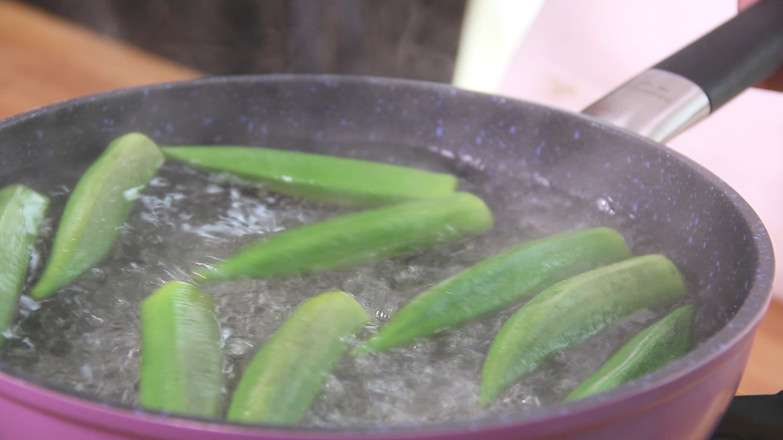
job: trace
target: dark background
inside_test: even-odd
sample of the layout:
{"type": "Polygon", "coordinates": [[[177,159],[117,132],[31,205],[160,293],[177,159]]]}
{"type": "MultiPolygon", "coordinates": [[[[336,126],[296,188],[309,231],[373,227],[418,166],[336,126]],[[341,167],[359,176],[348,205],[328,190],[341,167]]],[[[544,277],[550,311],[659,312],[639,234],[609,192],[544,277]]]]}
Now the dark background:
{"type": "Polygon", "coordinates": [[[466,0],[88,0],[23,0],[87,27],[202,71],[213,75],[260,73],[339,73],[395,77],[450,82],[466,0]]]}

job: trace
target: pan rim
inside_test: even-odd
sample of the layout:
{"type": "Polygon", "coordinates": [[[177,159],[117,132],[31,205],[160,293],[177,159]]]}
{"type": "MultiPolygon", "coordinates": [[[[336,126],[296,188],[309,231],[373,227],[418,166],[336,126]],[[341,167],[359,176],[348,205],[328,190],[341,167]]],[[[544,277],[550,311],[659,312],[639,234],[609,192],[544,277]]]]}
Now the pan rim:
{"type": "Polygon", "coordinates": [[[220,431],[261,433],[271,430],[287,434],[356,435],[431,434],[461,431],[481,431],[504,427],[542,424],[564,416],[585,416],[609,407],[622,408],[622,403],[632,397],[663,386],[672,386],[693,375],[706,364],[711,364],[756,329],[771,300],[772,276],[774,272],[774,257],[772,244],[765,227],[753,209],[735,190],[713,173],[684,155],[652,140],[586,115],[513,98],[457,89],[447,84],[415,80],[376,77],[318,74],[271,74],[256,75],[219,76],[140,86],[110,91],[58,102],[0,120],[0,130],[47,113],[65,111],[69,108],[98,100],[165,89],[197,87],[202,84],[284,82],[334,83],[338,85],[355,84],[430,90],[438,93],[481,96],[485,99],[509,101],[577,118],[618,135],[643,142],[650,148],[660,151],[697,172],[712,184],[717,192],[728,197],[754,235],[753,241],[758,257],[757,274],[743,303],[726,325],[683,358],[647,376],[642,387],[633,382],[599,395],[573,402],[510,413],[484,416],[473,420],[381,427],[330,428],[293,426],[287,427],[246,424],[216,420],[208,420],[178,416],[172,419],[159,412],[142,410],[136,407],[104,401],[70,391],[60,391],[20,375],[7,373],[4,364],[0,361],[0,380],[17,379],[29,384],[102,409],[111,408],[133,417],[144,414],[165,424],[191,422],[201,427],[207,425],[220,431]]]}

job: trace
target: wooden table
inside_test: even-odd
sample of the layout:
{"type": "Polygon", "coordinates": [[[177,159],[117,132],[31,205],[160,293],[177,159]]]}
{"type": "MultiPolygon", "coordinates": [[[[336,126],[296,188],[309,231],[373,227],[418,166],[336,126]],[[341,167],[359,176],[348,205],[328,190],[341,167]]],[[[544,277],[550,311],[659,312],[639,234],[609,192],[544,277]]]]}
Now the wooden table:
{"type": "MultiPolygon", "coordinates": [[[[0,0],[0,119],[5,117],[54,102],[88,94],[120,88],[167,81],[190,79],[201,76],[199,72],[109,39],[32,8],[7,0],[0,0]]],[[[749,363],[739,389],[743,394],[771,394],[783,390],[783,303],[773,302],[757,334],[749,363]]]]}
{"type": "Polygon", "coordinates": [[[0,119],[5,117],[54,102],[103,91],[146,84],[195,78],[202,75],[194,70],[152,55],[146,52],[116,42],[25,5],[11,1],[0,0],[0,119]]]}

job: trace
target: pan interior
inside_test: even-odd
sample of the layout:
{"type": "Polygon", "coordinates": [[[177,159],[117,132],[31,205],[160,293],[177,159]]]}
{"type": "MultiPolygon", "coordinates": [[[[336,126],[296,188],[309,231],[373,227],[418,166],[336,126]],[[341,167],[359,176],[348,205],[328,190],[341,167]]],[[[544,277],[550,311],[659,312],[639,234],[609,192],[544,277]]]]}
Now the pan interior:
{"type": "MultiPolygon", "coordinates": [[[[0,186],[21,182],[52,197],[53,205],[36,252],[33,274],[40,273],[64,201],[83,171],[113,138],[133,130],[145,133],[161,144],[255,145],[375,160],[453,173],[460,177],[460,188],[483,197],[497,217],[496,227],[489,233],[427,251],[346,270],[274,280],[232,282],[209,287],[218,304],[227,356],[227,390],[233,388],[250,356],[303,298],[336,287],[350,292],[382,322],[401,305],[424,288],[516,242],[583,227],[605,225],[620,229],[636,254],[662,252],[674,260],[685,275],[690,294],[686,301],[697,306],[696,342],[705,346],[744,307],[752,317],[763,307],[764,293],[749,294],[769,287],[771,257],[761,224],[742,201],[713,176],[653,143],[612,130],[570,114],[502,98],[459,92],[445,86],[401,81],[323,77],[282,77],[222,78],[118,92],[66,103],[0,123],[0,186]]],[[[24,297],[10,338],[0,355],[0,369],[70,393],[123,406],[137,404],[138,350],[137,303],[165,281],[187,278],[194,263],[210,263],[256,238],[351,211],[264,192],[263,188],[167,163],[143,194],[107,260],[58,294],[38,304],[24,297]]],[[[673,307],[637,314],[577,349],[566,351],[512,389],[485,413],[474,406],[482,360],[493,335],[515,307],[388,353],[341,361],[304,424],[316,427],[411,425],[480,418],[493,413],[519,413],[554,406],[631,334],[673,307]]],[[[724,343],[734,337],[723,330],[724,343]]]]}

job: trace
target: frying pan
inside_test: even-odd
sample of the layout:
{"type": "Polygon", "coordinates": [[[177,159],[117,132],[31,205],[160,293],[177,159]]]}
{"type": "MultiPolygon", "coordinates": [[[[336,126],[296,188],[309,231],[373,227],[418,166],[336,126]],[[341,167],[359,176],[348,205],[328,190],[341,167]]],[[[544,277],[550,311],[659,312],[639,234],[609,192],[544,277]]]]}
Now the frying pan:
{"type": "Polygon", "coordinates": [[[313,151],[324,151],[336,145],[384,144],[451,152],[458,158],[468,158],[471,166],[489,179],[511,176],[541,179],[585,200],[611,200],[614,208],[628,212],[649,236],[644,251],[663,251],[677,263],[702,300],[698,316],[716,320],[713,329],[692,352],[655,373],[604,394],[571,403],[465,421],[428,425],[333,429],[241,425],[162,415],[47,387],[46,383],[0,362],[0,439],[152,439],[451,438],[455,439],[568,438],[658,438],[699,439],[708,436],[734,394],[748,356],[753,334],[769,301],[773,270],[773,251],[763,224],[741,197],[709,171],[658,143],[728,101],[732,96],[783,66],[783,0],[768,0],[753,7],[693,45],[636,78],[579,115],[529,103],[463,91],[441,84],[361,77],[271,75],[215,78],[117,91],[63,102],[0,121],[0,184],[35,182],[42,189],[75,183],[63,170],[84,170],[117,135],[131,131],[147,132],[162,144],[211,143],[265,145],[305,145],[313,151]]]}

